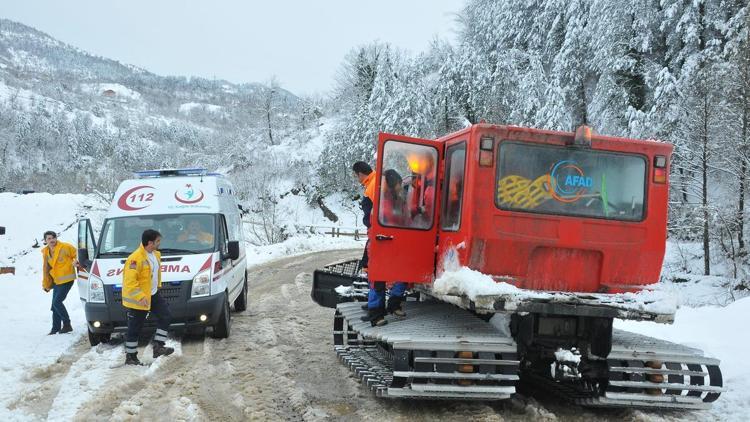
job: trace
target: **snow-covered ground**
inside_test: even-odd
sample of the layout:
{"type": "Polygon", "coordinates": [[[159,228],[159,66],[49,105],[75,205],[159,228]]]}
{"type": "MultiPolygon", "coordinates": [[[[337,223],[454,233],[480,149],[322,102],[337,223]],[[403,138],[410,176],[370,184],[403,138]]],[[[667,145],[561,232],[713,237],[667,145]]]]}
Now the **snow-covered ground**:
{"type": "MultiPolygon", "coordinates": [[[[76,243],[76,221],[82,217],[92,218],[95,227],[100,227],[107,204],[94,196],[37,194],[25,195],[0,193],[0,226],[7,227],[7,235],[0,237],[0,266],[16,266],[16,275],[0,275],[0,297],[7,299],[0,302],[0,319],[3,323],[3,339],[0,351],[0,420],[33,420],[38,418],[18,402],[19,396],[29,400],[41,394],[53,394],[52,406],[45,414],[51,420],[69,420],[75,415],[80,406],[93,396],[110,376],[131,376],[136,383],[141,377],[147,379],[158,367],[158,363],[147,370],[129,375],[109,368],[122,359],[122,349],[88,348],[83,311],[76,286],[72,290],[66,303],[74,325],[73,334],[47,336],[51,317],[49,309],[50,295],[42,292],[40,280],[40,260],[38,244],[45,229],[59,231],[61,240],[76,243]],[[60,389],[45,390],[43,380],[51,374],[59,378],[60,389]],[[56,364],[65,359],[74,361],[64,373],[54,375],[56,364]]],[[[617,321],[616,327],[696,347],[721,359],[725,385],[728,389],[709,412],[690,412],[686,417],[693,420],[745,420],[750,411],[750,366],[743,361],[750,346],[750,338],[744,334],[743,325],[750,317],[750,298],[743,298],[723,307],[717,306],[714,297],[725,292],[724,278],[706,278],[691,275],[687,282],[666,283],[664,289],[675,294],[681,303],[674,325],[617,321]]],[[[362,246],[362,242],[347,238],[333,238],[322,236],[297,236],[277,245],[263,246],[248,245],[249,266],[258,265],[279,258],[314,251],[362,246]]],[[[663,415],[643,413],[641,420],[662,419],[663,415]]],[[[127,420],[128,410],[124,403],[116,411],[127,420]]],[[[669,253],[666,266],[674,265],[675,253],[669,253]]],[[[180,351],[180,342],[171,341],[176,348],[180,351]]],[[[667,274],[676,274],[676,270],[670,268],[667,274]]]]}

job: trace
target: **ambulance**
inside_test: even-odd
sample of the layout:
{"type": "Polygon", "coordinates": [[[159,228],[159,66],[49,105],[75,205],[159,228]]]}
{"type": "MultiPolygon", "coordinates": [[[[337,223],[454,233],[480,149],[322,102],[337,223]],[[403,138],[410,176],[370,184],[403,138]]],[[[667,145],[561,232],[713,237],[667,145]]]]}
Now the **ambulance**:
{"type": "MultiPolygon", "coordinates": [[[[97,238],[89,219],[80,219],[78,227],[78,259],[85,270],[79,270],[77,282],[81,300],[84,304],[90,342],[92,346],[109,341],[112,333],[127,331],[126,310],[122,304],[123,269],[126,258],[139,247],[144,229],[155,229],[162,234],[161,247],[162,297],[168,302],[172,316],[171,330],[203,332],[208,328],[217,339],[229,337],[231,322],[230,306],[239,313],[247,308],[248,285],[240,208],[233,185],[222,175],[208,172],[204,169],[168,169],[137,172],[135,178],[122,182],[116,192],[97,238]]],[[[156,329],[150,317],[144,326],[144,331],[156,329]]]]}

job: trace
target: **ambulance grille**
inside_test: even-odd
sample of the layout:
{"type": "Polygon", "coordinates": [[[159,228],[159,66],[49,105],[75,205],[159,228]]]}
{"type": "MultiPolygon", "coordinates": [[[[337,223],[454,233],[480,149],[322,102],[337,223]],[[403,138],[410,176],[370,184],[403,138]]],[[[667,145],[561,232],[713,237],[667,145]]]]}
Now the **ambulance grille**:
{"type": "MultiPolygon", "coordinates": [[[[189,282],[183,282],[178,285],[163,284],[159,292],[162,298],[169,303],[174,303],[180,301],[182,296],[181,293],[184,286],[189,286],[189,282]]],[[[112,296],[115,303],[122,303],[122,291],[119,289],[112,292],[112,296]]]]}

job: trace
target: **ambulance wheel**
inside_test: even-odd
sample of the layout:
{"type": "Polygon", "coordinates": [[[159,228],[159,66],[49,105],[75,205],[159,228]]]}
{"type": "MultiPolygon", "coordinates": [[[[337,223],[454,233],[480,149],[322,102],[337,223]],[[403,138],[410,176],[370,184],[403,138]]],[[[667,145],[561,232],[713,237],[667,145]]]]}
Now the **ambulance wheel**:
{"type": "Polygon", "coordinates": [[[101,343],[106,343],[110,341],[111,335],[110,333],[104,333],[102,334],[98,333],[94,333],[87,329],[88,333],[88,337],[91,347],[96,346],[101,343]]]}
{"type": "Polygon", "coordinates": [[[245,276],[243,283],[243,288],[240,294],[234,302],[234,307],[236,312],[244,312],[247,308],[248,300],[247,302],[248,289],[247,276],[245,276]]]}
{"type": "Polygon", "coordinates": [[[228,338],[230,333],[231,321],[231,316],[229,304],[227,296],[225,294],[224,305],[218,322],[213,328],[213,338],[228,338]]]}

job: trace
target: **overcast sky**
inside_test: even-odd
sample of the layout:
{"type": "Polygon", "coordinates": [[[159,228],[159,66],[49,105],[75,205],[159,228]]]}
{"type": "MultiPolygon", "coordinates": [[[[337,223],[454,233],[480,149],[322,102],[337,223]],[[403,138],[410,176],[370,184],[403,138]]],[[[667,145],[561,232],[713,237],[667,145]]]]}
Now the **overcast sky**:
{"type": "Polygon", "coordinates": [[[388,0],[366,1],[326,0],[207,1],[147,0],[112,1],[106,0],[25,0],[4,2],[0,15],[34,27],[60,40],[95,54],[142,67],[157,74],[214,77],[235,82],[265,82],[275,75],[282,86],[297,94],[324,92],[331,87],[335,73],[345,54],[353,47],[375,40],[388,42],[412,52],[424,51],[434,37],[453,40],[456,34],[456,14],[463,5],[463,0],[388,0]]]}

